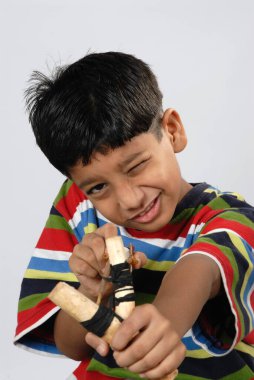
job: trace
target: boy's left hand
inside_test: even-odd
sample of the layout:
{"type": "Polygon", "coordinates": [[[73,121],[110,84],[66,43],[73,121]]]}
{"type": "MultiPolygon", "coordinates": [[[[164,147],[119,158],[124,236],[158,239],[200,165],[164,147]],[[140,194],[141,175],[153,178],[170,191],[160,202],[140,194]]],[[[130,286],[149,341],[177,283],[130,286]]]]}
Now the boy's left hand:
{"type": "Polygon", "coordinates": [[[129,317],[125,320],[117,331],[113,338],[111,346],[114,351],[114,357],[118,365],[128,369],[150,379],[157,379],[166,375],[177,369],[180,364],[184,359],[186,350],[178,335],[170,323],[157,309],[153,304],[146,304],[141,306],[136,307],[129,317]]]}

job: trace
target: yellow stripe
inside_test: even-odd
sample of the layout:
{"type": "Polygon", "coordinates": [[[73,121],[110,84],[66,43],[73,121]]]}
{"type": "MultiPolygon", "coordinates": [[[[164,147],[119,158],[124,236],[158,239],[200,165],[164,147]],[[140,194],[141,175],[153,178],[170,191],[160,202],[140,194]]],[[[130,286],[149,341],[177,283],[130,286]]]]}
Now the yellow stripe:
{"type": "Polygon", "coordinates": [[[96,224],[92,223],[88,223],[88,224],[85,228],[84,226],[84,230],[85,234],[88,234],[94,232],[97,228],[96,224]]]}
{"type": "Polygon", "coordinates": [[[53,272],[43,271],[31,269],[27,269],[25,273],[25,278],[36,279],[51,279],[55,280],[64,281],[78,282],[77,278],[76,277],[73,273],[65,273],[53,272]]]}
{"type": "MultiPolygon", "coordinates": [[[[213,355],[207,352],[203,349],[198,349],[196,350],[187,350],[186,355],[186,357],[193,358],[198,358],[203,359],[213,357],[213,355]]],[[[251,346],[243,342],[239,342],[235,347],[235,350],[243,352],[248,354],[252,357],[254,357],[254,346],[251,346]]]]}
{"type": "Polygon", "coordinates": [[[148,260],[144,268],[151,270],[158,271],[168,271],[175,263],[176,262],[168,261],[162,261],[160,262],[148,259],[148,260]]]}
{"type": "Polygon", "coordinates": [[[209,353],[202,349],[199,349],[195,350],[187,350],[186,353],[186,357],[192,358],[205,359],[213,357],[213,355],[209,353]]]}
{"type": "Polygon", "coordinates": [[[204,192],[209,193],[214,193],[218,196],[229,195],[235,196],[238,200],[245,201],[245,198],[240,194],[236,192],[224,192],[226,193],[222,192],[222,193],[216,189],[207,188],[209,189],[205,189],[204,192]]]}
{"type": "Polygon", "coordinates": [[[236,350],[249,354],[252,357],[254,357],[254,346],[251,346],[243,342],[239,342],[235,347],[236,350]]]}
{"type": "MultiPolygon", "coordinates": [[[[245,247],[240,237],[234,234],[229,234],[229,236],[234,246],[236,247],[246,260],[248,262],[249,266],[246,272],[245,273],[243,284],[241,288],[240,295],[241,300],[243,300],[244,296],[244,292],[246,288],[246,284],[248,280],[250,277],[252,270],[252,263],[249,257],[245,247]]],[[[247,307],[245,309],[246,313],[247,312],[250,323],[252,321],[252,317],[247,307]]]]}
{"type": "Polygon", "coordinates": [[[215,189],[207,188],[209,189],[205,189],[204,192],[209,193],[209,194],[214,193],[218,196],[220,194],[217,189],[215,189]]]}

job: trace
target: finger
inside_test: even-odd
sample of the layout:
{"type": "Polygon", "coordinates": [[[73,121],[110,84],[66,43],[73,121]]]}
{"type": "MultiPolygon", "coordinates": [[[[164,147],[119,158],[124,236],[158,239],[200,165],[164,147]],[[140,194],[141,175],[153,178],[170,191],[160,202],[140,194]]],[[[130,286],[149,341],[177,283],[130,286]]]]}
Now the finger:
{"type": "Polygon", "coordinates": [[[79,245],[74,247],[73,253],[70,258],[69,261],[69,266],[73,273],[83,275],[83,274],[87,275],[91,277],[96,277],[98,273],[99,269],[98,264],[96,258],[91,249],[87,247],[85,248],[79,245]]]}
{"type": "Polygon", "coordinates": [[[106,264],[108,261],[107,256],[105,256],[106,245],[105,244],[105,239],[101,236],[99,234],[93,233],[94,234],[89,234],[88,238],[87,236],[86,244],[88,244],[94,256],[94,260],[95,260],[97,264],[96,265],[100,273],[104,269],[106,264]]]}
{"type": "Polygon", "coordinates": [[[148,371],[142,373],[141,376],[150,379],[158,379],[167,375],[171,373],[177,369],[184,359],[185,357],[186,349],[184,345],[180,342],[179,342],[178,346],[177,346],[173,352],[172,352],[154,368],[148,371]]]}
{"type": "Polygon", "coordinates": [[[148,370],[156,365],[177,346],[179,339],[176,333],[170,331],[170,326],[167,320],[158,321],[152,321],[145,330],[140,333],[134,338],[129,346],[123,350],[115,352],[114,357],[120,367],[128,367],[134,372],[138,372],[148,370]]]}
{"type": "MultiPolygon", "coordinates": [[[[145,338],[147,334],[144,332],[138,334],[137,339],[134,338],[131,342],[129,346],[121,351],[114,351],[113,355],[117,363],[121,367],[132,368],[135,364],[140,362],[147,354],[151,350],[154,344],[156,346],[158,342],[153,333],[150,340],[145,338]]],[[[146,370],[148,369],[140,366],[142,371],[146,370]]]]}
{"type": "Polygon", "coordinates": [[[132,265],[134,269],[139,269],[143,267],[147,262],[147,258],[146,256],[143,252],[137,251],[133,254],[134,261],[133,259],[132,265]]]}
{"type": "Polygon", "coordinates": [[[117,226],[111,223],[108,223],[103,226],[103,232],[105,239],[112,237],[119,235],[118,234],[117,226]]]}
{"type": "Polygon", "coordinates": [[[102,356],[106,356],[107,355],[109,351],[109,347],[107,343],[101,338],[90,332],[89,331],[86,335],[85,339],[87,344],[89,345],[95,350],[102,356]]]}
{"type": "Polygon", "coordinates": [[[112,340],[111,345],[113,350],[120,351],[124,349],[130,342],[133,338],[142,328],[147,327],[150,322],[151,318],[151,309],[154,313],[155,308],[153,305],[148,304],[139,306],[136,307],[128,318],[124,320],[119,328],[116,332],[112,340]]]}
{"type": "MultiPolygon", "coordinates": [[[[152,347],[149,343],[149,350],[143,350],[143,356],[136,350],[140,348],[138,346],[133,348],[136,352],[136,356],[139,360],[134,361],[132,365],[127,365],[128,369],[133,372],[142,373],[152,369],[159,365],[159,363],[175,349],[179,345],[179,341],[177,336],[172,336],[172,338],[168,336],[163,336],[157,340],[153,342],[152,347]]],[[[144,334],[144,342],[150,342],[144,334]]],[[[141,346],[140,353],[142,350],[142,344],[141,346]]],[[[147,344],[143,343],[144,347],[147,344]]]]}
{"type": "Polygon", "coordinates": [[[93,279],[85,276],[83,275],[76,275],[80,283],[79,291],[91,299],[91,297],[94,301],[96,299],[100,290],[100,286],[101,280],[97,278],[93,279]]]}

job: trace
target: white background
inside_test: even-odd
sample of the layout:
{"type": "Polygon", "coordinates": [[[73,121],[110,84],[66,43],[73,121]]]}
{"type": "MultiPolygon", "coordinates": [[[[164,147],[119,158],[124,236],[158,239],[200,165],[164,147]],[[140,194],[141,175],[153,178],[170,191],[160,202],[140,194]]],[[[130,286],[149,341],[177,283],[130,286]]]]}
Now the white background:
{"type": "Polygon", "coordinates": [[[253,172],[254,152],[253,114],[254,108],[254,51],[254,1],[250,0],[120,0],[69,0],[2,0],[0,7],[0,37],[1,41],[0,60],[1,128],[0,147],[2,180],[1,185],[1,283],[0,344],[1,350],[0,380],[65,379],[77,363],[67,359],[51,359],[28,353],[13,346],[12,341],[16,323],[16,310],[21,280],[34,246],[44,224],[52,202],[64,178],[50,165],[36,146],[24,109],[23,93],[32,70],[41,70],[46,73],[57,64],[70,63],[91,51],[99,52],[113,50],[131,53],[149,63],[157,76],[164,95],[164,105],[176,108],[182,117],[189,139],[188,149],[179,156],[183,177],[190,181],[206,181],[225,190],[233,190],[243,193],[249,202],[254,203],[254,176],[253,172]]]}

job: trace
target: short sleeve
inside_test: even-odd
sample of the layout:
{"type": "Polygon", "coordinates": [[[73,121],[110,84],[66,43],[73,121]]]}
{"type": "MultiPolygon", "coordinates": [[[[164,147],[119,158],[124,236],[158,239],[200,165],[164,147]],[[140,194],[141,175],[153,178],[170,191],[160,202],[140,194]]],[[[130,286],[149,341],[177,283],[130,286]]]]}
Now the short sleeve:
{"type": "Polygon", "coordinates": [[[96,216],[94,211],[89,202],[77,187],[72,182],[68,180],[63,185],[51,209],[50,214],[25,272],[21,287],[20,297],[18,307],[18,319],[14,342],[17,345],[22,346],[28,350],[55,356],[61,354],[56,348],[53,337],[53,329],[54,317],[59,309],[47,297],[49,293],[59,281],[64,281],[77,288],[79,283],[75,275],[70,271],[69,264],[69,259],[74,247],[82,238],[85,232],[92,228],[96,230],[96,216]]]}
{"type": "Polygon", "coordinates": [[[237,210],[228,210],[221,213],[205,224],[193,245],[184,252],[182,256],[194,254],[200,254],[208,256],[216,262],[220,270],[223,286],[220,293],[213,299],[207,302],[192,329],[193,339],[206,350],[214,355],[224,355],[231,351],[238,343],[245,340],[247,341],[253,337],[254,321],[253,307],[254,305],[254,272],[253,268],[254,260],[254,212],[253,208],[245,208],[237,210]]]}

